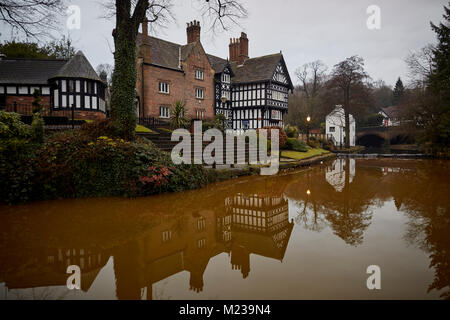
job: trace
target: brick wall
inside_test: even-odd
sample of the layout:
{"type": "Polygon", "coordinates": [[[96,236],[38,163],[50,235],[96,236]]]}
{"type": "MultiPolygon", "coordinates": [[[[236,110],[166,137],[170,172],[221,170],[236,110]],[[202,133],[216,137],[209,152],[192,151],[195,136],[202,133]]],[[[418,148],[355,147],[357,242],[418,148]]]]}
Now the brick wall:
{"type": "MultiPolygon", "coordinates": [[[[20,114],[31,115],[32,111],[32,103],[34,99],[32,96],[16,96],[8,95],[6,97],[7,111],[14,111],[13,106],[15,101],[17,104],[17,112],[20,114]]],[[[63,116],[71,118],[71,109],[57,110],[50,110],[50,96],[41,96],[41,103],[44,107],[42,113],[45,116],[49,115],[56,116],[63,116]]],[[[106,114],[100,111],[79,110],[75,110],[75,118],[82,120],[86,119],[89,120],[98,120],[106,118],[106,114]]]]}
{"type": "MultiPolygon", "coordinates": [[[[196,119],[196,110],[201,109],[205,111],[206,115],[206,119],[214,119],[214,72],[209,63],[209,61],[200,43],[197,43],[190,55],[186,60],[182,62],[183,72],[176,71],[145,64],[144,65],[144,102],[140,104],[145,106],[144,117],[159,117],[159,106],[166,106],[172,107],[176,100],[181,100],[185,102],[186,112],[186,116],[192,119],[196,119]],[[170,83],[170,94],[159,93],[158,85],[160,81],[170,83]],[[199,87],[204,89],[204,99],[197,99],[195,96],[195,87],[199,87]],[[204,80],[199,80],[195,79],[195,69],[201,69],[204,73],[204,80]]],[[[136,88],[142,98],[142,82],[141,75],[142,71],[141,67],[142,63],[142,59],[138,59],[137,66],[137,79],[136,88]]]]}

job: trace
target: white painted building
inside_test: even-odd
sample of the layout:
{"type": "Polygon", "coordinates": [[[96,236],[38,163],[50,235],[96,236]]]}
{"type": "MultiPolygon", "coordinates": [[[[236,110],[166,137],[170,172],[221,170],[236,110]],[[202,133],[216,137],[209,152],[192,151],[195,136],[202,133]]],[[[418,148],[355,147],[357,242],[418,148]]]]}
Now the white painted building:
{"type": "Polygon", "coordinates": [[[328,167],[326,171],[326,181],[338,192],[342,192],[345,186],[346,176],[346,165],[348,165],[349,183],[352,182],[355,175],[355,159],[336,159],[331,166],[328,167]]]}
{"type": "MultiPolygon", "coordinates": [[[[337,105],[331,113],[326,116],[326,134],[327,138],[331,138],[335,146],[345,146],[345,115],[343,107],[341,105],[337,105]]],[[[355,146],[356,136],[356,123],[354,118],[351,114],[349,115],[350,121],[350,146],[355,146]]]]}

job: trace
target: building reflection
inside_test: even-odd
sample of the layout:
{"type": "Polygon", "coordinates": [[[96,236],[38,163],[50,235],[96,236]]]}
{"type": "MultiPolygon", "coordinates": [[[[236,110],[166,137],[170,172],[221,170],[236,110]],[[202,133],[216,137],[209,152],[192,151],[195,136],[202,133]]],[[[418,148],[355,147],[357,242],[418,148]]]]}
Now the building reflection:
{"type": "MultiPolygon", "coordinates": [[[[82,230],[82,222],[75,223],[81,227],[71,232],[81,238],[67,237],[57,234],[44,236],[49,227],[56,232],[51,226],[41,229],[40,233],[33,236],[41,238],[42,244],[33,244],[33,249],[27,252],[16,252],[11,246],[9,251],[1,249],[2,253],[8,253],[4,260],[7,264],[0,265],[0,280],[9,290],[60,286],[64,288],[68,277],[66,270],[69,265],[79,265],[81,270],[81,289],[86,292],[90,289],[94,281],[111,256],[114,260],[114,272],[116,280],[116,295],[118,299],[152,299],[154,295],[152,288],[155,283],[184,271],[189,273],[189,283],[186,283],[186,289],[196,292],[202,292],[204,288],[204,274],[210,260],[220,254],[227,254],[230,268],[240,273],[244,279],[251,275],[251,254],[258,255],[282,261],[284,256],[294,223],[289,221],[288,203],[281,191],[275,195],[271,186],[260,183],[261,187],[257,194],[250,188],[245,188],[240,192],[229,194],[216,191],[211,199],[205,199],[202,206],[191,205],[198,200],[192,198],[188,205],[176,209],[169,207],[159,214],[151,214],[151,222],[145,221],[152,227],[144,228],[145,232],[139,230],[141,221],[131,228],[123,224],[122,227],[131,231],[120,231],[120,223],[124,221],[122,216],[117,217],[113,230],[110,222],[96,218],[95,222],[86,222],[99,235],[91,235],[92,231],[82,230]],[[57,247],[51,248],[51,243],[55,238],[61,238],[58,243],[74,243],[70,248],[57,247]],[[119,244],[108,249],[101,249],[102,243],[96,243],[99,239],[103,242],[119,244]],[[124,243],[119,242],[125,233],[136,235],[124,243]],[[87,242],[85,247],[75,246],[81,242],[87,242]],[[82,234],[95,239],[83,239],[82,234]]],[[[23,234],[27,241],[31,241],[30,236],[23,234]]]]}
{"type": "Polygon", "coordinates": [[[223,253],[227,253],[229,257],[230,268],[240,272],[245,280],[251,272],[250,255],[254,254],[282,261],[293,227],[294,222],[289,222],[288,203],[282,195],[237,193],[222,200],[222,204],[214,210],[205,209],[182,217],[167,217],[145,238],[135,242],[128,247],[115,253],[115,271],[117,287],[117,298],[122,299],[139,299],[141,292],[147,292],[144,298],[152,299],[152,288],[155,283],[183,271],[189,272],[189,289],[195,292],[203,292],[204,284],[204,273],[211,258],[223,253]],[[133,252],[134,261],[130,262],[130,252],[133,252]]]}

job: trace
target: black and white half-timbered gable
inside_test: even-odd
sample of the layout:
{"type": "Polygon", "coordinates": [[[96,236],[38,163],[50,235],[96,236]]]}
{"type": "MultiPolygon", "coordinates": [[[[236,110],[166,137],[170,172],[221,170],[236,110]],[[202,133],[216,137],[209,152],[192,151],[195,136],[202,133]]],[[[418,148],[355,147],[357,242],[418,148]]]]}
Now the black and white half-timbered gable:
{"type": "Polygon", "coordinates": [[[267,126],[283,126],[283,117],[288,111],[288,93],[294,89],[283,57],[281,53],[254,58],[244,60],[242,64],[237,61],[228,62],[227,60],[209,55],[208,56],[216,74],[215,114],[225,114],[227,121],[228,129],[239,130],[255,129],[267,126]]]}

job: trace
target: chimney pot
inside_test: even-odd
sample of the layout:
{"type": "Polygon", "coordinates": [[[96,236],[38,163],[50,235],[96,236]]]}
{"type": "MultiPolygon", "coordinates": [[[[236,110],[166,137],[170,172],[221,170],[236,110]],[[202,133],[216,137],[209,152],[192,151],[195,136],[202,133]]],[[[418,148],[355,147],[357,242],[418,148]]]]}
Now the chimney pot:
{"type": "Polygon", "coordinates": [[[187,31],[187,42],[188,44],[191,43],[198,41],[200,41],[200,30],[201,30],[199,21],[194,20],[194,21],[191,22],[187,24],[186,33],[187,31]]]}

